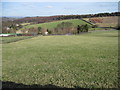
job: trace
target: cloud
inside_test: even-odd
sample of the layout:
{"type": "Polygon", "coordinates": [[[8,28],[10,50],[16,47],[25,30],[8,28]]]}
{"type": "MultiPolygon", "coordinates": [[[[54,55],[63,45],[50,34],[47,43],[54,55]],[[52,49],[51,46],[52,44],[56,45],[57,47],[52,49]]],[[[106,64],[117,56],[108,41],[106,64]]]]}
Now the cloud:
{"type": "Polygon", "coordinates": [[[34,8],[36,7],[33,3],[27,2],[23,2],[22,5],[27,7],[34,8]]]}
{"type": "Polygon", "coordinates": [[[46,8],[53,8],[53,6],[46,6],[46,8]]]}

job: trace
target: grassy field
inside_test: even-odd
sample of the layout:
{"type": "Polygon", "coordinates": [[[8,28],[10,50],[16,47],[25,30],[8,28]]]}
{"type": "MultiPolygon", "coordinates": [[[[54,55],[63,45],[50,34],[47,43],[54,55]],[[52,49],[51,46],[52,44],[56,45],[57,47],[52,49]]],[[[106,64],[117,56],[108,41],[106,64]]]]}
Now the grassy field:
{"type": "Polygon", "coordinates": [[[58,87],[74,88],[78,87],[79,88],[117,88],[118,66],[118,31],[114,30],[112,31],[101,31],[84,34],[79,35],[63,36],[40,36],[16,42],[4,44],[2,46],[2,57],[3,69],[2,73],[3,86],[5,86],[5,83],[12,87],[11,84],[15,87],[26,87],[24,86],[33,87],[37,87],[42,86],[47,87],[51,86],[55,87],[60,86],[58,87]]]}
{"type": "Polygon", "coordinates": [[[93,31],[102,30],[100,31],[105,30],[109,30],[113,28],[103,28],[97,27],[99,28],[89,28],[89,31],[93,31]]]}
{"type": "Polygon", "coordinates": [[[26,39],[34,37],[32,36],[17,36],[15,37],[1,37],[2,42],[0,42],[0,43],[4,43],[2,44],[7,43],[16,42],[17,41],[26,39]]]}
{"type": "Polygon", "coordinates": [[[68,20],[64,20],[51,22],[48,23],[36,24],[25,26],[25,27],[20,30],[22,30],[26,28],[35,27],[42,27],[43,28],[52,30],[53,29],[59,24],[63,22],[69,22],[74,24],[72,25],[76,27],[77,25],[88,24],[90,27],[91,25],[79,19],[70,19],[68,20]]]}

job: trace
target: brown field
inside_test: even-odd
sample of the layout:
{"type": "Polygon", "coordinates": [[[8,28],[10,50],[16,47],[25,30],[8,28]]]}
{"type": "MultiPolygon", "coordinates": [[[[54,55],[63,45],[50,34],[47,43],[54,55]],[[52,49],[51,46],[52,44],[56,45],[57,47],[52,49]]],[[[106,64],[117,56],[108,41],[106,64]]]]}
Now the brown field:
{"type": "Polygon", "coordinates": [[[84,20],[88,21],[94,24],[98,25],[98,27],[116,27],[118,23],[118,16],[111,16],[107,17],[100,17],[88,18],[84,18],[84,20]]]}

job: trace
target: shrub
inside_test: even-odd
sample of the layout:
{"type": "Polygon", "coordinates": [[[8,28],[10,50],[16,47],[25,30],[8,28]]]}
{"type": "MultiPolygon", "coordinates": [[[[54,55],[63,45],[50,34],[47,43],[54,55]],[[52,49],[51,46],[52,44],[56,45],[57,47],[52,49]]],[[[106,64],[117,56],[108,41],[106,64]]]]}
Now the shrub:
{"type": "Polygon", "coordinates": [[[86,23],[85,25],[84,25],[79,26],[78,24],[77,29],[77,33],[79,34],[81,32],[88,32],[89,27],[86,23]]]}
{"type": "Polygon", "coordinates": [[[84,32],[88,32],[89,27],[86,23],[84,26],[84,32]]]}
{"type": "Polygon", "coordinates": [[[99,26],[97,25],[93,25],[92,28],[97,28],[99,26]]]}
{"type": "Polygon", "coordinates": [[[34,35],[34,36],[38,34],[38,28],[31,27],[30,29],[29,27],[28,33],[34,35]]]}
{"type": "Polygon", "coordinates": [[[59,24],[58,24],[56,28],[53,30],[58,34],[63,34],[70,33],[73,28],[73,24],[69,22],[63,22],[59,24]]]}
{"type": "Polygon", "coordinates": [[[48,30],[47,29],[48,34],[52,34],[52,31],[48,30]]]}
{"type": "Polygon", "coordinates": [[[38,27],[38,34],[43,34],[41,32],[42,28],[40,27],[38,27]]]}

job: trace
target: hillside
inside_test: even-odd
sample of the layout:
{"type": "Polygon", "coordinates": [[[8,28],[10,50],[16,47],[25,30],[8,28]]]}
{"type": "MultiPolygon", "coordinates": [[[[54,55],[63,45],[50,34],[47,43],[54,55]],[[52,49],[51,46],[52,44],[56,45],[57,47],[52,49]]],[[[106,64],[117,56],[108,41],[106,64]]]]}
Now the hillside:
{"type": "MultiPolygon", "coordinates": [[[[54,16],[50,16],[44,17],[46,16],[40,17],[41,16],[31,17],[23,17],[25,18],[20,17],[16,18],[18,17],[11,17],[13,18],[6,17],[2,17],[2,33],[13,33],[17,30],[19,29],[14,28],[13,30],[9,30],[8,32],[7,27],[11,28],[11,26],[14,26],[15,28],[16,24],[21,24],[23,27],[29,24],[35,24],[39,26],[40,24],[40,26],[44,26],[45,25],[45,28],[47,24],[46,23],[50,22],[54,22],[58,23],[55,21],[65,20],[76,19],[80,19],[84,18],[89,20],[89,18],[102,18],[107,17],[105,18],[110,17],[115,17],[120,16],[120,12],[115,12],[111,13],[103,13],[93,14],[79,15],[64,15],[54,16]],[[45,23],[45,24],[41,24],[44,23],[45,23]]],[[[106,27],[111,27],[109,26],[113,27],[115,26],[116,28],[116,24],[114,24],[114,21],[112,24],[108,23],[103,24],[105,23],[101,24],[104,25],[103,28],[105,25],[109,25],[106,27]]],[[[98,26],[100,25],[100,27],[103,27],[99,24],[98,26]]],[[[117,20],[116,18],[115,20],[117,20]]],[[[48,25],[47,27],[49,27],[48,25]]],[[[51,25],[50,27],[52,27],[51,25]]]]}
{"type": "Polygon", "coordinates": [[[99,27],[117,27],[118,21],[118,16],[111,16],[107,17],[98,17],[88,18],[84,18],[84,20],[85,20],[92,23],[97,25],[99,27]]]}
{"type": "Polygon", "coordinates": [[[37,24],[29,25],[22,28],[21,30],[23,30],[33,27],[41,27],[43,29],[47,29],[52,30],[53,29],[59,24],[63,22],[68,22],[72,23],[75,28],[77,25],[89,24],[87,25],[92,26],[90,24],[80,19],[70,19],[68,20],[63,20],[51,22],[47,23],[37,24]]]}
{"type": "Polygon", "coordinates": [[[23,17],[0,17],[1,18],[3,19],[1,20],[5,22],[8,21],[12,21],[20,19],[24,18],[23,17]]]}
{"type": "Polygon", "coordinates": [[[39,17],[41,16],[31,17],[27,17],[19,19],[14,20],[15,23],[26,23],[27,22],[36,24],[48,22],[59,20],[63,20],[72,19],[78,19],[92,17],[103,17],[107,16],[105,17],[110,16],[119,16],[120,14],[120,12],[115,12],[111,13],[103,13],[93,14],[79,15],[65,15],[51,16],[47,16],[39,17]]]}

